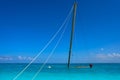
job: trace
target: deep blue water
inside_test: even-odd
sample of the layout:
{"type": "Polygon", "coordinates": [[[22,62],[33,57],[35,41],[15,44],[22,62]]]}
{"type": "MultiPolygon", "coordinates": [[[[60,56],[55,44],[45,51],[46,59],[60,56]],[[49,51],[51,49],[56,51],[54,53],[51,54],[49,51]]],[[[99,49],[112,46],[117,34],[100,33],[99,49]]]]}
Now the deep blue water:
{"type": "MultiPolygon", "coordinates": [[[[71,64],[71,68],[69,69],[68,69],[66,64],[48,64],[46,65],[45,66],[42,70],[34,80],[120,80],[120,63],[109,64],[105,63],[104,64],[98,63],[100,64],[93,64],[93,68],[89,69],[91,68],[74,68],[72,67],[80,65],[83,66],[87,66],[90,64],[71,64]],[[53,68],[48,68],[49,65],[53,68]]],[[[20,64],[10,63],[1,63],[0,66],[0,80],[13,80],[13,78],[28,64],[18,63],[20,64]]],[[[32,78],[39,69],[41,66],[41,64],[33,64],[25,70],[25,72],[19,76],[16,80],[32,80],[32,78]]]]}

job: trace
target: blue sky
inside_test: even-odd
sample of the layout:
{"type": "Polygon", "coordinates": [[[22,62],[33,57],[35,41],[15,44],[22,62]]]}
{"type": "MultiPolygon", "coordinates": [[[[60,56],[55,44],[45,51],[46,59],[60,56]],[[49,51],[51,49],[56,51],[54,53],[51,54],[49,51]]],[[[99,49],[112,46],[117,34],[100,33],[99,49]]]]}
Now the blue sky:
{"type": "MultiPolygon", "coordinates": [[[[74,0],[10,0],[12,1],[6,0],[0,0],[0,62],[30,62],[36,54],[38,54],[40,51],[51,38],[59,28],[65,19],[69,12],[74,2],[74,0]]],[[[74,37],[73,44],[73,52],[71,60],[71,62],[81,63],[82,62],[88,63],[97,62],[120,62],[120,31],[120,1],[118,0],[77,0],[77,13],[76,20],[74,37]]],[[[66,63],[68,54],[69,44],[70,33],[71,25],[71,21],[69,21],[69,25],[68,23],[67,29],[60,43],[52,57],[50,58],[49,62],[62,62],[66,63]]],[[[44,61],[47,57],[54,46],[59,37],[60,33],[57,37],[35,62],[44,62],[44,61]]]]}

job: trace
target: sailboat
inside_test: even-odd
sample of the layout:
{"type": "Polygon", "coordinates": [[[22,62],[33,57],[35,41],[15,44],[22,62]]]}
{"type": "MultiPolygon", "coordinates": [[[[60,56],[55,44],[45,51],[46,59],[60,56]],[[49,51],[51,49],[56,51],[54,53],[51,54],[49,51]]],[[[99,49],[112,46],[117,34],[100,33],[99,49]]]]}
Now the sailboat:
{"type": "MultiPolygon", "coordinates": [[[[68,64],[67,65],[68,69],[71,68],[91,68],[92,67],[91,63],[89,66],[82,66],[70,67],[71,56],[72,52],[72,45],[74,32],[75,22],[76,14],[77,2],[74,2],[73,9],[73,13],[72,22],[72,26],[70,38],[69,52],[68,57],[68,64]]],[[[48,46],[56,36],[61,29],[63,27],[61,26],[57,32],[55,34],[48,42],[45,46],[46,47],[42,47],[44,48],[31,60],[31,62],[24,67],[12,80],[16,80],[29,66],[38,58],[41,54],[48,46]]],[[[46,63],[49,59],[52,54],[57,46],[60,40],[58,40],[58,43],[57,43],[48,57],[41,67],[33,77],[32,80],[34,80],[40,71],[42,70],[46,63]]],[[[53,67],[49,66],[48,66],[49,69],[53,67]]],[[[60,39],[61,39],[61,38],[60,37],[60,39]]]]}
{"type": "Polygon", "coordinates": [[[68,69],[70,66],[71,55],[72,53],[71,54],[72,51],[72,47],[73,37],[75,24],[76,13],[77,3],[75,1],[74,5],[73,12],[72,25],[71,33],[70,42],[69,52],[68,59],[68,69]]]}
{"type": "MultiPolygon", "coordinates": [[[[70,68],[70,64],[72,51],[72,46],[74,33],[75,23],[76,16],[77,2],[74,2],[73,14],[72,21],[72,26],[70,38],[70,44],[69,49],[68,62],[68,66],[67,64],[68,70],[70,68]]],[[[92,68],[93,65],[91,64],[88,65],[90,66],[81,66],[71,67],[74,68],[92,68]]]]}

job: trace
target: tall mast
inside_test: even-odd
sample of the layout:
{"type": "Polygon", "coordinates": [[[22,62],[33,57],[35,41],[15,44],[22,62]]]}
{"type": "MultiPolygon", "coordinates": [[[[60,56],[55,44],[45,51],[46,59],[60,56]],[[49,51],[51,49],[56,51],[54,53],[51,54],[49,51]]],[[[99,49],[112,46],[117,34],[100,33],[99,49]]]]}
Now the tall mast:
{"type": "Polygon", "coordinates": [[[76,13],[77,3],[75,1],[73,11],[72,24],[72,28],[70,38],[70,45],[69,49],[68,62],[68,69],[70,66],[70,62],[71,56],[72,52],[71,54],[72,50],[72,47],[73,37],[75,24],[76,13]]]}

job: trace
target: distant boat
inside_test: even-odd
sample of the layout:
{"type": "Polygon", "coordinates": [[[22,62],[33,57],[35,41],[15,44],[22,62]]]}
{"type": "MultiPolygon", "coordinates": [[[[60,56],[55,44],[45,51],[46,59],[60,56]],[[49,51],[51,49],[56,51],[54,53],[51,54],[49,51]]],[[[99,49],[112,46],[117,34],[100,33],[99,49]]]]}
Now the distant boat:
{"type": "Polygon", "coordinates": [[[49,69],[53,67],[49,66],[48,66],[49,69]]]}

